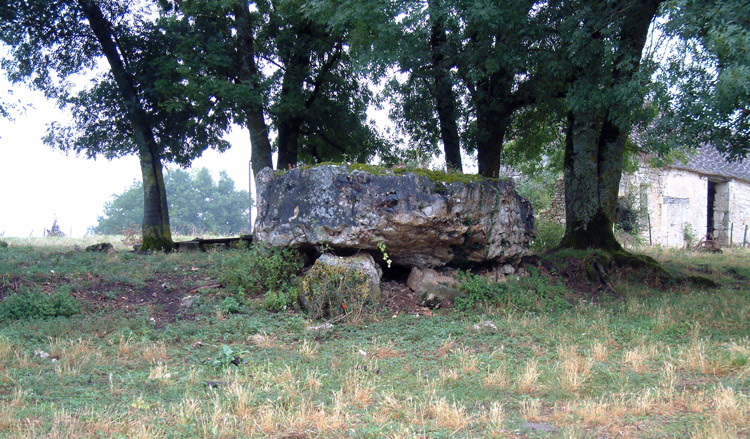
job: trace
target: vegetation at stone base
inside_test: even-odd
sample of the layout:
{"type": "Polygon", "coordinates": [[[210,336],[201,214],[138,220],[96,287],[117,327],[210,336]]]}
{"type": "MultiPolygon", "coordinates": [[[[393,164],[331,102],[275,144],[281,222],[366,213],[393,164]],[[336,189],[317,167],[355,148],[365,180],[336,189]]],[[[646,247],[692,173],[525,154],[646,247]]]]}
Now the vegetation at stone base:
{"type": "Polygon", "coordinates": [[[537,234],[531,244],[531,250],[538,253],[553,249],[558,246],[565,232],[565,225],[558,221],[553,219],[547,219],[543,217],[536,217],[535,224],[537,234]]]}
{"type": "Polygon", "coordinates": [[[521,312],[547,312],[561,310],[567,308],[569,304],[564,297],[572,297],[573,293],[558,282],[552,282],[535,268],[530,266],[528,270],[529,276],[511,276],[503,282],[495,282],[487,277],[474,274],[469,271],[458,271],[457,276],[459,293],[454,302],[456,309],[464,311],[472,311],[484,305],[493,305],[508,309],[514,309],[521,312]]]}
{"type": "Polygon", "coordinates": [[[263,308],[271,310],[280,311],[295,304],[298,297],[297,293],[298,289],[296,276],[302,268],[303,262],[300,253],[295,250],[286,248],[266,248],[257,244],[246,250],[234,250],[226,253],[216,273],[217,278],[225,289],[243,299],[252,297],[263,296],[263,308]]]}
{"type": "MultiPolygon", "coordinates": [[[[235,190],[233,181],[225,172],[221,172],[219,179],[215,182],[206,167],[189,172],[181,169],[167,169],[164,179],[169,201],[170,223],[173,232],[185,235],[192,235],[209,233],[222,235],[237,234],[249,228],[249,199],[248,192],[244,190],[235,190]]],[[[142,182],[135,182],[121,194],[114,195],[112,200],[105,203],[103,215],[98,217],[98,224],[89,230],[90,233],[103,234],[125,234],[135,228],[140,228],[143,213],[142,192],[142,182]]]]}
{"type": "Polygon", "coordinates": [[[671,269],[701,272],[721,280],[722,289],[653,287],[647,282],[615,279],[620,298],[602,297],[600,302],[581,301],[569,309],[534,314],[490,305],[474,312],[437,311],[433,317],[397,312],[376,315],[359,323],[336,325],[325,333],[304,331],[309,322],[295,312],[269,313],[251,306],[234,315],[216,309],[226,295],[221,289],[199,290],[194,310],[177,312],[176,320],[166,320],[158,305],[117,302],[129,289],[140,290],[165,274],[194,288],[230,253],[129,254],[97,255],[72,252],[64,247],[29,247],[12,238],[0,261],[3,292],[20,282],[70,284],[72,296],[85,300],[83,312],[72,317],[0,323],[0,436],[15,439],[34,437],[236,437],[445,437],[655,437],[732,438],[749,436],[750,417],[750,324],[745,316],[750,310],[748,251],[735,249],[718,255],[656,248],[651,255],[671,269]],[[112,283],[98,296],[79,297],[97,283],[96,278],[112,283]],[[531,431],[529,422],[557,427],[555,432],[531,431]],[[476,331],[475,323],[492,321],[497,329],[476,331]],[[51,354],[46,359],[36,355],[37,350],[51,354]]]}

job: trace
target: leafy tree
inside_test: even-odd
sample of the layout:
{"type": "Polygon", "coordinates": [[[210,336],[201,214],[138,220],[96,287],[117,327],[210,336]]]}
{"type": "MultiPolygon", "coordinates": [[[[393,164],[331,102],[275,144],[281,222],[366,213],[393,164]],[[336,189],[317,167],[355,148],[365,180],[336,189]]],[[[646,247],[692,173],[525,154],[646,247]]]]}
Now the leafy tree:
{"type": "MultiPolygon", "coordinates": [[[[272,147],[278,150],[277,168],[295,167],[300,159],[307,162],[348,159],[365,161],[388,146],[367,122],[366,110],[371,98],[363,72],[351,56],[348,42],[350,23],[346,20],[329,20],[327,7],[317,8],[317,2],[298,0],[249,1],[185,0],[171,4],[177,12],[161,22],[166,33],[180,35],[183,70],[190,78],[204,83],[206,88],[192,90],[200,95],[208,90],[215,99],[216,107],[231,114],[235,121],[249,128],[252,147],[252,167],[256,175],[262,168],[271,166],[272,147]],[[275,145],[270,141],[271,130],[276,130],[275,145]]],[[[182,90],[184,95],[192,96],[191,90],[182,90]]]]}
{"type": "MultiPolygon", "coordinates": [[[[564,168],[566,201],[566,233],[561,243],[563,247],[621,250],[613,231],[619,183],[630,133],[633,127],[641,127],[648,135],[665,138],[679,131],[682,144],[705,138],[737,155],[746,154],[749,143],[747,75],[750,64],[747,54],[749,10],[741,2],[645,1],[625,0],[606,2],[568,0],[548,3],[551,15],[559,14],[558,28],[561,36],[558,51],[571,54],[559,64],[562,74],[572,79],[567,82],[562,107],[566,119],[564,168]],[[659,69],[655,59],[658,50],[646,51],[649,29],[661,22],[681,40],[682,47],[692,47],[698,56],[691,59],[685,52],[678,53],[660,76],[653,73],[659,69]],[[664,120],[671,120],[674,126],[662,132],[664,120]],[[685,133],[695,133],[694,138],[684,138],[685,133]],[[674,118],[675,114],[684,118],[678,122],[674,118]],[[709,78],[713,68],[715,78],[709,78]]],[[[673,147],[674,143],[662,142],[661,146],[673,147]]]]}
{"type": "MultiPolygon", "coordinates": [[[[165,176],[165,183],[170,202],[171,224],[173,230],[185,233],[207,232],[217,234],[237,234],[249,228],[249,197],[247,191],[234,189],[234,181],[222,170],[219,180],[215,183],[207,169],[201,168],[190,173],[180,169],[167,169],[165,176]]],[[[140,200],[143,185],[136,181],[132,186],[105,204],[103,216],[98,217],[98,225],[89,231],[100,234],[117,234],[134,225],[139,225],[143,209],[140,200]]]]}
{"type": "Polygon", "coordinates": [[[222,149],[228,146],[220,137],[230,121],[224,114],[210,111],[214,101],[209,94],[195,94],[189,102],[168,102],[170,85],[183,82],[179,67],[180,61],[173,56],[175,40],[172,35],[161,32],[155,28],[151,19],[155,5],[148,2],[135,3],[123,0],[33,1],[11,0],[0,6],[0,40],[11,46],[11,58],[2,61],[12,81],[24,81],[73,110],[73,123],[68,126],[52,124],[44,141],[67,151],[85,152],[89,157],[103,155],[108,158],[131,154],[139,155],[143,180],[143,211],[142,232],[144,249],[170,249],[174,246],[170,233],[168,206],[161,164],[166,160],[185,165],[209,146],[222,149]],[[109,67],[96,77],[90,87],[79,88],[69,79],[79,74],[89,74],[99,67],[105,58],[109,67]]]}

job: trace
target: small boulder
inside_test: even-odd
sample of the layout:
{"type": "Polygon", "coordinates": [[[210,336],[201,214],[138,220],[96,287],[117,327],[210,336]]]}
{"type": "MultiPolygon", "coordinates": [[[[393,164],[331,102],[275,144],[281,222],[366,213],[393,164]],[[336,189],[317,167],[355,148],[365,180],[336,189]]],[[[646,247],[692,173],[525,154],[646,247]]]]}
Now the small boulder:
{"type": "Polygon", "coordinates": [[[474,325],[473,326],[473,330],[477,332],[496,332],[498,329],[496,325],[493,322],[489,321],[483,321],[474,325]]]}
{"type": "Polygon", "coordinates": [[[303,278],[298,298],[302,308],[313,314],[313,318],[326,317],[357,310],[366,303],[376,303],[380,300],[381,292],[380,283],[382,275],[382,270],[369,253],[363,253],[358,255],[349,257],[341,257],[325,254],[318,258],[312,267],[303,278]]]}
{"type": "Polygon", "coordinates": [[[453,277],[440,273],[433,269],[427,268],[413,267],[407,280],[407,284],[420,298],[423,305],[433,309],[439,308],[443,302],[452,302],[458,294],[457,286],[457,282],[453,277]]]}
{"type": "Polygon", "coordinates": [[[193,304],[195,300],[195,296],[191,295],[190,295],[183,297],[180,301],[180,305],[178,305],[182,308],[190,308],[193,304]]]}
{"type": "Polygon", "coordinates": [[[110,253],[115,251],[113,246],[111,243],[103,242],[104,243],[99,243],[91,245],[86,247],[86,251],[89,252],[95,252],[110,253]]]}

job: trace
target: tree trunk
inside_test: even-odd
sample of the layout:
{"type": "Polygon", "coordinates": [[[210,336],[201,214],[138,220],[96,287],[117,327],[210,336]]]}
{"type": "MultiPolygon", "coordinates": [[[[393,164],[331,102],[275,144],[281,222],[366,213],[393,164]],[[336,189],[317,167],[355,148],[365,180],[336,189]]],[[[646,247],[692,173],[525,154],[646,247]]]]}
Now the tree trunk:
{"type": "Polygon", "coordinates": [[[462,173],[462,166],[457,119],[456,99],[450,74],[450,64],[446,53],[448,49],[444,17],[437,0],[432,0],[427,4],[430,12],[431,26],[430,44],[432,63],[432,72],[434,83],[434,95],[447,168],[462,173]]]}
{"type": "Polygon", "coordinates": [[[485,114],[477,107],[477,150],[478,172],[479,175],[490,178],[499,178],[500,158],[505,134],[510,123],[510,116],[503,117],[498,115],[493,116],[485,114]]]}
{"type": "Polygon", "coordinates": [[[250,133],[252,170],[255,177],[265,167],[273,167],[272,160],[272,150],[269,138],[269,131],[266,122],[260,94],[260,86],[257,80],[259,73],[255,59],[254,38],[251,17],[248,4],[234,6],[234,10],[237,32],[237,50],[240,58],[241,66],[238,76],[239,82],[249,85],[255,93],[245,107],[245,123],[250,133]]]}
{"type": "Polygon", "coordinates": [[[564,176],[566,219],[566,231],[560,246],[579,249],[598,248],[609,250],[620,250],[621,248],[614,235],[613,229],[626,135],[608,121],[606,115],[602,117],[586,113],[577,115],[571,113],[568,117],[564,161],[564,176]]]}
{"type": "Polygon", "coordinates": [[[124,62],[121,57],[114,38],[111,25],[104,16],[96,1],[79,0],[78,3],[89,22],[89,26],[100,44],[103,52],[109,63],[115,80],[126,107],[126,113],[133,130],[134,141],[137,146],[141,165],[144,191],[144,216],[142,226],[142,235],[143,239],[142,250],[172,250],[175,246],[171,237],[166,190],[162,173],[160,154],[161,150],[156,141],[146,113],[142,107],[130,73],[126,71],[124,62]]]}
{"type": "Polygon", "coordinates": [[[278,122],[278,135],[277,139],[278,147],[277,169],[285,169],[296,167],[298,162],[298,142],[303,122],[303,116],[305,109],[304,82],[307,76],[310,65],[310,54],[305,40],[309,31],[304,25],[299,31],[298,38],[302,40],[291,48],[292,53],[288,57],[284,57],[284,65],[285,69],[280,96],[279,112],[277,116],[278,122]]]}
{"type": "MultiPolygon", "coordinates": [[[[566,231],[559,247],[582,249],[593,248],[608,250],[623,250],[614,235],[613,228],[624,155],[624,147],[630,128],[614,123],[613,113],[626,114],[632,109],[626,106],[617,97],[607,110],[582,110],[568,113],[564,162],[565,203],[566,209],[566,231]]],[[[662,0],[650,0],[631,4],[629,8],[623,10],[625,15],[619,25],[621,30],[617,58],[611,73],[612,83],[620,86],[636,79],[650,24],[657,13],[662,0]]],[[[602,68],[598,65],[591,68],[602,68]]]]}

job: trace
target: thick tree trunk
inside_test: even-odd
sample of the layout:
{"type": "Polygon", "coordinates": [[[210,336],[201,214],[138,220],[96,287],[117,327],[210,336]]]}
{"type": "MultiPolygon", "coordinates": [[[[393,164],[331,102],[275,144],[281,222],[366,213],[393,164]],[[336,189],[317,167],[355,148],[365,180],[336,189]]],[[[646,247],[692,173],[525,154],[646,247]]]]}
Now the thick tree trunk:
{"type": "Polygon", "coordinates": [[[144,216],[142,226],[143,250],[172,250],[175,246],[171,237],[166,190],[162,173],[160,154],[161,150],[156,141],[146,113],[142,107],[130,73],[126,69],[114,39],[111,25],[104,16],[96,1],[79,0],[78,3],[89,22],[90,27],[101,46],[126,107],[126,113],[133,130],[134,142],[137,146],[141,165],[144,191],[144,216]]]}
{"type": "Polygon", "coordinates": [[[432,0],[427,4],[430,12],[431,26],[430,44],[432,63],[432,72],[434,83],[434,95],[447,168],[462,173],[462,164],[460,150],[460,141],[458,132],[456,98],[452,87],[453,83],[450,77],[450,63],[446,53],[448,49],[444,17],[438,0],[432,0]]]}
{"type": "Polygon", "coordinates": [[[477,150],[478,172],[479,175],[490,178],[499,178],[500,157],[502,150],[504,136],[510,123],[510,115],[504,117],[497,115],[494,117],[484,114],[477,109],[477,150]]]}
{"type": "Polygon", "coordinates": [[[255,59],[254,40],[252,21],[248,4],[234,6],[234,10],[237,32],[237,49],[241,62],[241,67],[238,76],[239,81],[250,86],[257,94],[250,99],[245,108],[245,122],[250,134],[252,171],[256,177],[264,167],[273,167],[272,160],[272,150],[269,138],[269,132],[261,102],[260,87],[258,80],[259,73],[255,59]]]}
{"type": "Polygon", "coordinates": [[[610,250],[620,250],[621,248],[614,235],[613,229],[626,135],[608,121],[606,115],[601,117],[586,113],[577,115],[569,114],[567,123],[564,165],[565,203],[566,211],[566,231],[560,246],[580,249],[599,248],[610,250]]]}
{"type": "MultiPolygon", "coordinates": [[[[583,110],[569,113],[566,134],[564,165],[566,220],[566,232],[559,246],[579,249],[594,248],[608,250],[623,250],[614,235],[613,228],[624,155],[624,145],[630,129],[615,123],[613,113],[626,114],[632,109],[623,106],[622,101],[615,97],[611,106],[604,110],[583,110]]],[[[634,81],[640,67],[640,60],[647,37],[650,24],[663,0],[650,0],[639,2],[634,2],[622,10],[617,58],[611,73],[612,83],[618,86],[634,81]]],[[[591,68],[602,68],[598,65],[591,68]]],[[[597,104],[590,108],[598,108],[597,104]]]]}

